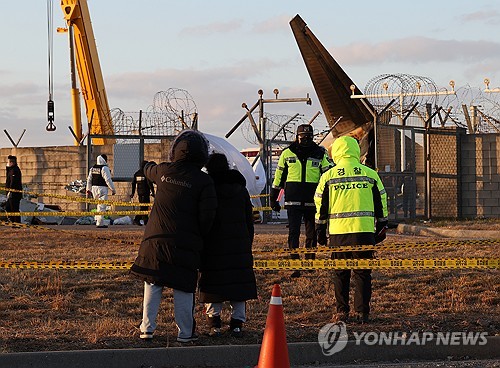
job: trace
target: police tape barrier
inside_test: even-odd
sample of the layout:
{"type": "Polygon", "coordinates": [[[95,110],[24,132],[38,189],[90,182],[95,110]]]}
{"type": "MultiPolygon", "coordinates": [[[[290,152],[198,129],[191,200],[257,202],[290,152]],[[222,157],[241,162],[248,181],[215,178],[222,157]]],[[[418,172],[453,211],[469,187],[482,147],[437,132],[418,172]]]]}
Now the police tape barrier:
{"type": "Polygon", "coordinates": [[[294,254],[319,253],[333,253],[351,251],[366,251],[391,250],[395,250],[413,248],[451,247],[456,246],[479,245],[500,245],[500,239],[472,239],[470,240],[446,240],[423,242],[385,242],[375,245],[360,245],[332,247],[324,246],[320,246],[313,248],[300,248],[296,249],[284,248],[271,250],[253,251],[254,255],[294,254]]]}
{"type": "MultiPolygon", "coordinates": [[[[0,191],[12,192],[16,192],[25,194],[37,197],[45,197],[63,199],[75,202],[94,204],[103,204],[115,206],[153,206],[153,202],[148,203],[132,202],[119,201],[103,200],[97,200],[92,198],[88,198],[75,195],[71,196],[61,195],[49,193],[43,193],[31,191],[13,189],[1,186],[0,187],[0,191]]],[[[270,194],[261,194],[259,195],[252,195],[249,197],[253,198],[266,197],[270,194]]],[[[270,207],[263,207],[269,209],[270,211],[270,207]]]]}
{"type": "Polygon", "coordinates": [[[26,261],[10,262],[0,261],[0,269],[56,269],[89,270],[115,270],[128,269],[132,266],[133,262],[126,261],[122,262],[116,261],[112,261],[108,262],[104,261],[97,261],[93,262],[85,261],[48,261],[36,262],[26,261]]]}
{"type": "Polygon", "coordinates": [[[97,200],[95,199],[76,196],[69,196],[47,193],[42,193],[23,190],[12,189],[0,186],[0,190],[8,192],[17,192],[26,194],[38,197],[48,197],[53,198],[64,199],[75,202],[94,204],[104,204],[114,206],[151,206],[154,204],[152,203],[124,202],[113,201],[107,200],[97,200]]]}
{"type": "Polygon", "coordinates": [[[149,215],[150,211],[114,211],[92,212],[74,212],[70,211],[60,212],[36,211],[38,212],[0,212],[0,217],[17,216],[22,216],[51,217],[55,217],[78,216],[76,217],[90,216],[92,217],[97,215],[106,216],[116,216],[139,215],[149,215]]]}
{"type": "Polygon", "coordinates": [[[273,209],[270,207],[253,207],[252,210],[255,211],[270,211],[273,209]]]}
{"type": "MultiPolygon", "coordinates": [[[[500,269],[500,258],[493,258],[484,257],[480,258],[460,258],[388,259],[347,259],[325,260],[293,260],[285,259],[263,260],[254,260],[254,270],[322,270],[345,269],[387,269],[496,269],[500,269]]],[[[95,270],[99,269],[106,270],[117,270],[128,269],[132,266],[133,262],[105,261],[44,261],[40,262],[22,261],[0,261],[0,269],[64,269],[95,270]]]]}
{"type": "Polygon", "coordinates": [[[88,233],[79,233],[74,231],[52,228],[36,225],[18,223],[14,223],[0,220],[0,225],[15,228],[34,229],[43,231],[56,232],[60,232],[69,234],[72,236],[88,238],[90,237],[97,240],[103,240],[109,242],[130,245],[140,245],[140,242],[136,242],[119,239],[115,238],[111,238],[99,236],[97,232],[88,233]]]}
{"type": "Polygon", "coordinates": [[[268,197],[271,195],[267,194],[260,194],[256,195],[250,195],[251,198],[257,198],[264,197],[268,197]]]}
{"type": "Polygon", "coordinates": [[[431,258],[419,259],[420,258],[410,259],[344,259],[322,260],[291,260],[287,259],[259,260],[254,260],[254,269],[259,270],[308,270],[331,269],[429,269],[498,269],[500,265],[500,258],[490,258],[485,257],[481,258],[439,258],[435,259],[431,258]]]}

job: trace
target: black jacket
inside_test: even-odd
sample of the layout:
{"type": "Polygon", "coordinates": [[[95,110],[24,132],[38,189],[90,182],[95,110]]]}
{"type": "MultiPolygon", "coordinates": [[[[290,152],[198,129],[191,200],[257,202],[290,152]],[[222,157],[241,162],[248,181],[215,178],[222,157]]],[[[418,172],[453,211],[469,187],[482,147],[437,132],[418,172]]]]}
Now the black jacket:
{"type": "Polygon", "coordinates": [[[134,195],[137,187],[137,192],[138,196],[147,197],[154,194],[154,187],[152,182],[146,178],[143,170],[141,167],[134,175],[132,183],[132,195],[134,195]]]}
{"type": "Polygon", "coordinates": [[[254,229],[251,204],[249,195],[245,185],[245,179],[241,173],[236,170],[229,170],[211,175],[215,183],[218,204],[216,217],[202,255],[201,277],[199,282],[200,302],[244,301],[257,298],[256,282],[253,267],[252,245],[254,234],[254,229]]]}
{"type": "MultiPolygon", "coordinates": [[[[15,165],[8,167],[6,167],[6,188],[9,188],[18,190],[22,190],[22,176],[21,171],[18,165],[16,163],[15,165]]],[[[22,197],[22,193],[20,192],[11,192],[11,194],[12,198],[21,199],[22,197]]]]}
{"type": "Polygon", "coordinates": [[[172,156],[174,162],[161,164],[149,163],[145,165],[144,171],[146,178],[154,182],[157,187],[155,200],[137,257],[131,269],[131,273],[143,280],[161,286],[165,286],[188,292],[195,292],[200,264],[200,257],[204,244],[204,240],[211,228],[215,214],[217,204],[215,191],[212,179],[205,173],[201,171],[208,155],[207,143],[201,151],[198,146],[201,134],[196,132],[185,137],[182,132],[173,144],[173,151],[178,150],[172,156]],[[185,139],[179,142],[179,138],[185,139]]]}
{"type": "MultiPolygon", "coordinates": [[[[315,159],[321,161],[324,159],[326,152],[324,148],[315,143],[308,147],[303,147],[296,141],[288,146],[284,151],[288,149],[294,154],[301,163],[302,173],[302,181],[288,181],[289,170],[288,165],[284,167],[280,182],[278,186],[279,188],[273,187],[271,191],[271,203],[277,200],[281,188],[285,189],[285,208],[299,208],[314,211],[314,195],[318,182],[307,182],[306,163],[308,159],[315,159]]],[[[319,166],[318,169],[322,172],[327,171],[330,166],[326,167],[319,166]]]]}

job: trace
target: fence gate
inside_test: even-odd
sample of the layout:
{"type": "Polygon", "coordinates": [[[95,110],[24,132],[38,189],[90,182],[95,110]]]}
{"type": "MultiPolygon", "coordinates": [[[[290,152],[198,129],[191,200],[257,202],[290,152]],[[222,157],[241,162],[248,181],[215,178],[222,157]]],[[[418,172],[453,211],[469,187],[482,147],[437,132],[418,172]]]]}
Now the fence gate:
{"type": "Polygon", "coordinates": [[[417,127],[386,125],[378,125],[376,134],[377,148],[377,164],[380,176],[387,191],[389,218],[393,220],[408,218],[412,219],[425,216],[426,212],[425,137],[425,130],[417,127]]]}
{"type": "Polygon", "coordinates": [[[427,131],[421,127],[386,125],[378,125],[376,133],[377,166],[388,195],[388,202],[389,218],[394,220],[407,218],[414,219],[419,217],[429,219],[433,217],[461,217],[460,156],[460,136],[465,133],[459,129],[432,128],[427,131]]]}

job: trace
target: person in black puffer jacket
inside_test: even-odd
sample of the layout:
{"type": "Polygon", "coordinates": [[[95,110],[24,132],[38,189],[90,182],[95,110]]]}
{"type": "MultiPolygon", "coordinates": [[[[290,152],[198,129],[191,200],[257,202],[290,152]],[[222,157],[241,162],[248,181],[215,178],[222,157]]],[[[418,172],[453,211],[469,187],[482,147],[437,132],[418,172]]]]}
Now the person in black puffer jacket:
{"type": "MultiPolygon", "coordinates": [[[[6,183],[5,187],[19,191],[6,191],[7,196],[7,200],[5,206],[6,212],[20,212],[20,202],[22,198],[22,193],[20,192],[23,188],[22,181],[22,174],[20,169],[17,163],[17,157],[15,156],[9,155],[6,170],[6,183]]],[[[20,223],[21,221],[21,216],[9,216],[8,221],[20,223]]]]}
{"type": "Polygon", "coordinates": [[[249,194],[246,188],[246,180],[238,170],[230,170],[226,156],[220,153],[212,153],[205,168],[214,181],[217,195],[218,204],[215,221],[202,254],[202,265],[200,269],[201,274],[199,282],[199,298],[200,302],[206,303],[206,312],[211,328],[211,335],[219,335],[221,331],[221,316],[222,302],[230,301],[232,311],[230,325],[231,334],[237,337],[242,334],[242,325],[246,320],[245,301],[257,298],[256,282],[253,267],[252,245],[254,234],[252,207],[249,194]]]}
{"type": "Polygon", "coordinates": [[[143,319],[140,327],[141,333],[140,338],[151,339],[156,326],[156,320],[163,287],[173,288],[175,322],[179,329],[177,342],[189,342],[197,339],[193,314],[194,308],[194,293],[196,289],[201,252],[204,246],[204,240],[211,228],[215,215],[217,200],[213,180],[201,170],[208,158],[208,143],[201,133],[191,130],[187,130],[180,133],[173,143],[170,158],[172,162],[157,164],[150,162],[145,165],[144,172],[147,179],[155,183],[157,187],[155,200],[137,257],[131,268],[131,273],[144,281],[144,292],[143,319]]]}

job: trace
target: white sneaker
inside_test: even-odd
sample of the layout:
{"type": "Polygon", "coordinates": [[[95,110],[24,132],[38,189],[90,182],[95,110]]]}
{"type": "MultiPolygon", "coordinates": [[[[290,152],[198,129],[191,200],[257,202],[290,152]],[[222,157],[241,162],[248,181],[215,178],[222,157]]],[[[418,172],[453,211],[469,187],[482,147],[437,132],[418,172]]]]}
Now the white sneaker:
{"type": "Polygon", "coordinates": [[[141,332],[140,337],[140,339],[146,339],[144,340],[153,339],[153,332],[141,332]]]}

